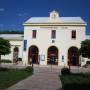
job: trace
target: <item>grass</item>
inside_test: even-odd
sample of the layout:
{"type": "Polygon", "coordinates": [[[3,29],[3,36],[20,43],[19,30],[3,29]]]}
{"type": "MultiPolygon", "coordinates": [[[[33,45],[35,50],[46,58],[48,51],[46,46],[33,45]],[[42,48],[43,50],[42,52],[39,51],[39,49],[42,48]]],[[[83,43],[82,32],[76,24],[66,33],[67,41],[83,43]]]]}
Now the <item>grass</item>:
{"type": "Polygon", "coordinates": [[[62,86],[63,90],[90,90],[90,74],[72,74],[68,75],[61,75],[60,77],[62,84],[62,86]]]}
{"type": "Polygon", "coordinates": [[[8,69],[10,70],[0,71],[0,90],[3,90],[18,82],[21,80],[22,80],[31,75],[32,75],[32,71],[28,71],[24,69],[8,69]]]}

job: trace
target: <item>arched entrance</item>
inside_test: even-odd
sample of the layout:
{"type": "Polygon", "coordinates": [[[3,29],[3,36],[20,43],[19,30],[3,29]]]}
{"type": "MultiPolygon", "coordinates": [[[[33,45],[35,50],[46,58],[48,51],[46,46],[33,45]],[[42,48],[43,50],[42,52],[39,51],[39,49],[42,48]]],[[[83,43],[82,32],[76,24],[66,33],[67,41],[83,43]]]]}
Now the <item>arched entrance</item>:
{"type": "Polygon", "coordinates": [[[18,47],[15,47],[13,50],[13,63],[16,63],[18,60],[18,55],[19,51],[18,47]]]}
{"type": "Polygon", "coordinates": [[[59,65],[58,64],[58,48],[56,46],[52,46],[48,48],[47,55],[47,64],[59,65]]]}
{"type": "Polygon", "coordinates": [[[79,65],[79,51],[77,47],[71,47],[70,49],[69,47],[68,54],[68,58],[70,65],[75,66],[79,65]]]}
{"type": "Polygon", "coordinates": [[[28,62],[30,65],[30,61],[31,59],[33,64],[38,64],[39,63],[38,58],[39,51],[37,47],[38,46],[31,46],[29,49],[28,58],[28,62]]]}

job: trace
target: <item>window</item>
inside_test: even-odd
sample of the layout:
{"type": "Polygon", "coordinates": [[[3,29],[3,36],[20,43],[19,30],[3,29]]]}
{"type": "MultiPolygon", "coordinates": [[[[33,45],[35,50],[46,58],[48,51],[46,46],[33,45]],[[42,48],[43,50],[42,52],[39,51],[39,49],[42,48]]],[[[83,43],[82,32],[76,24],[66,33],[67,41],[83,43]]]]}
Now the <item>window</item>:
{"type": "Polygon", "coordinates": [[[34,30],[32,32],[32,38],[36,38],[36,34],[37,32],[38,31],[34,30]]]}
{"type": "Polygon", "coordinates": [[[55,43],[55,40],[52,40],[52,43],[55,43]]]}
{"type": "Polygon", "coordinates": [[[24,40],[24,51],[26,51],[27,45],[27,40],[24,40]]]}
{"type": "Polygon", "coordinates": [[[56,30],[52,30],[51,37],[53,39],[57,38],[56,37],[56,30]]]}
{"type": "Polygon", "coordinates": [[[72,39],[76,39],[76,31],[74,29],[71,34],[72,35],[72,39]]]}

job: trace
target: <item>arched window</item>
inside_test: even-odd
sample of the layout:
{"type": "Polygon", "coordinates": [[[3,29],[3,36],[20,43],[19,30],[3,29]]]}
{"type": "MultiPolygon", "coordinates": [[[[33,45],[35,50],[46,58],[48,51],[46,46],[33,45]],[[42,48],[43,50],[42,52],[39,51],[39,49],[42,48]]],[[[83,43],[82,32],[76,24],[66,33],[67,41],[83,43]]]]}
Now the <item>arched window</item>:
{"type": "Polygon", "coordinates": [[[30,59],[32,59],[32,63],[37,64],[39,63],[38,58],[39,54],[39,50],[37,46],[32,46],[29,48],[28,57],[28,61],[30,65],[30,59]]]}
{"type": "Polygon", "coordinates": [[[13,61],[15,64],[18,60],[18,55],[19,51],[18,47],[15,47],[13,51],[13,61]]]}
{"type": "Polygon", "coordinates": [[[52,46],[48,48],[47,55],[47,64],[52,64],[57,65],[58,63],[58,48],[56,46],[52,46]]]}
{"type": "Polygon", "coordinates": [[[79,51],[77,47],[70,47],[68,50],[68,59],[70,63],[70,65],[75,66],[79,65],[79,51]]]}

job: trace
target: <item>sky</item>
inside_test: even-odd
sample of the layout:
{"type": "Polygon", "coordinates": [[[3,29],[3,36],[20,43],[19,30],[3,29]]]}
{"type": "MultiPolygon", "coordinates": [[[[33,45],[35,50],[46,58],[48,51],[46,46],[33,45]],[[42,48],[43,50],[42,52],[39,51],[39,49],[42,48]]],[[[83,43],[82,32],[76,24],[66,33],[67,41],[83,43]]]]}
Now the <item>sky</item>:
{"type": "Polygon", "coordinates": [[[90,0],[0,0],[0,30],[18,30],[23,31],[23,26],[22,24],[27,20],[32,17],[48,17],[50,12],[54,10],[58,11],[59,12],[61,17],[78,17],[78,16],[83,18],[86,23],[87,21],[87,27],[86,34],[89,35],[90,35],[90,29],[89,31],[90,27],[90,0]]]}

